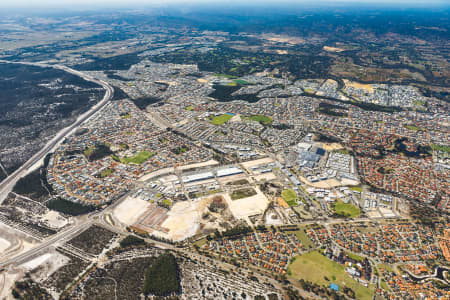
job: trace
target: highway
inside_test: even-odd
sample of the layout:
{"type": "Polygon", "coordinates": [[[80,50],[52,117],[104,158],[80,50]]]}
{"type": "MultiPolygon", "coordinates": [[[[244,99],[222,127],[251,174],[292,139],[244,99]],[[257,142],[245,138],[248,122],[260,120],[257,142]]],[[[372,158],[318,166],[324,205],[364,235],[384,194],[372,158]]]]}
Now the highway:
{"type": "Polygon", "coordinates": [[[85,113],[79,116],[73,124],[63,129],[39,151],[32,156],[31,158],[15,171],[6,178],[0,183],[0,204],[2,204],[11,190],[19,179],[27,174],[29,169],[40,160],[44,158],[53,148],[76,128],[107,104],[112,98],[114,94],[114,89],[109,84],[102,80],[99,80],[81,72],[62,65],[51,65],[39,63],[15,62],[11,62],[0,60],[0,62],[7,63],[12,63],[29,65],[41,67],[49,67],[65,71],[80,77],[87,81],[93,82],[102,86],[105,90],[105,94],[102,100],[85,113]]]}
{"type": "Polygon", "coordinates": [[[69,240],[73,237],[85,230],[94,223],[93,220],[88,220],[90,221],[80,223],[76,226],[71,227],[43,241],[42,243],[23,253],[15,256],[5,261],[0,263],[0,268],[4,268],[11,264],[19,264],[30,259],[34,256],[38,254],[43,250],[52,245],[56,243],[61,243],[61,244],[65,241],[69,240]]]}

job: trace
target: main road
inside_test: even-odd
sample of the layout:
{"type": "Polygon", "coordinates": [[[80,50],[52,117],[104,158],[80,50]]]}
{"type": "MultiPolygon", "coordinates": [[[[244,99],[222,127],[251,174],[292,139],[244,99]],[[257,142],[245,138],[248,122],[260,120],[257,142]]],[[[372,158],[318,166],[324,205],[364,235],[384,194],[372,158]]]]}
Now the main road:
{"type": "Polygon", "coordinates": [[[51,65],[42,63],[12,62],[0,60],[0,63],[11,63],[29,65],[47,68],[49,67],[65,71],[80,77],[87,81],[93,82],[102,86],[105,90],[105,94],[102,100],[91,108],[91,109],[79,116],[74,123],[58,132],[54,138],[50,141],[40,150],[36,153],[20,167],[1,182],[0,183],[0,203],[1,205],[16,183],[20,178],[26,175],[31,167],[46,156],[53,148],[76,128],[107,104],[112,98],[114,94],[114,89],[105,81],[96,79],[86,74],[63,65],[51,65]]]}

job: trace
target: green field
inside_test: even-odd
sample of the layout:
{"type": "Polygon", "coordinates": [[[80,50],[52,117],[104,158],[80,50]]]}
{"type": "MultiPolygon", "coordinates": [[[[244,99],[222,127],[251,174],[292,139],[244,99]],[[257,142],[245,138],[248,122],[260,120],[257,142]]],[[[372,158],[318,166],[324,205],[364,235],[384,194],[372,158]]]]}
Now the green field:
{"type": "Polygon", "coordinates": [[[155,152],[142,151],[140,152],[134,156],[130,157],[126,157],[120,158],[120,162],[126,164],[141,164],[156,154],[155,152]]]}
{"type": "Polygon", "coordinates": [[[268,125],[272,124],[273,121],[272,118],[264,115],[252,115],[245,118],[249,118],[247,119],[258,122],[264,125],[268,125]]]}
{"type": "Polygon", "coordinates": [[[415,101],[413,102],[415,106],[425,106],[426,102],[424,101],[415,101]]]}
{"type": "Polygon", "coordinates": [[[392,266],[385,264],[378,264],[377,267],[379,270],[382,269],[383,269],[389,272],[393,272],[394,271],[392,267],[392,266]]]}
{"type": "Polygon", "coordinates": [[[341,201],[336,201],[334,204],[334,210],[336,213],[337,214],[344,217],[352,218],[356,217],[360,215],[360,209],[354,205],[349,203],[347,204],[341,201]]]}
{"type": "Polygon", "coordinates": [[[211,123],[215,125],[221,125],[229,121],[233,116],[228,114],[224,114],[222,115],[213,117],[211,120],[211,123]]]}
{"type": "Polygon", "coordinates": [[[384,290],[389,292],[390,290],[388,284],[383,280],[381,280],[380,285],[383,290],[384,288],[384,290]]]}
{"type": "Polygon", "coordinates": [[[297,238],[307,249],[315,246],[311,240],[307,235],[305,231],[304,227],[300,227],[297,231],[288,232],[288,233],[292,233],[296,235],[297,238]]]}
{"type": "Polygon", "coordinates": [[[229,79],[234,79],[238,77],[232,75],[226,74],[214,73],[216,74],[212,74],[215,76],[229,79]]]}
{"type": "Polygon", "coordinates": [[[450,146],[441,145],[433,144],[432,143],[431,148],[435,151],[440,151],[450,153],[450,146]]]}
{"type": "Polygon", "coordinates": [[[332,151],[335,152],[348,155],[350,154],[350,151],[347,149],[340,149],[332,151]]]}
{"type": "Polygon", "coordinates": [[[167,199],[165,199],[161,202],[168,207],[171,207],[172,205],[172,204],[171,200],[167,199]]]}
{"type": "Polygon", "coordinates": [[[297,213],[299,213],[302,218],[307,219],[313,219],[313,218],[310,212],[306,210],[304,205],[300,205],[293,208],[297,213]]]}
{"type": "Polygon", "coordinates": [[[231,199],[234,200],[238,200],[243,198],[247,198],[253,196],[257,194],[255,190],[252,188],[245,188],[241,189],[235,190],[230,194],[231,199]]]}
{"type": "Polygon", "coordinates": [[[194,107],[192,106],[187,106],[185,109],[189,111],[193,111],[194,109],[194,107]]]}
{"type": "Polygon", "coordinates": [[[402,126],[410,130],[415,131],[424,131],[424,129],[420,127],[413,125],[409,124],[406,124],[402,126]]]}
{"type": "Polygon", "coordinates": [[[103,178],[104,178],[110,175],[114,172],[114,169],[110,168],[104,170],[100,173],[100,177],[103,178]]]}
{"type": "Polygon", "coordinates": [[[297,195],[295,191],[291,189],[287,189],[283,191],[281,195],[283,199],[284,199],[289,206],[293,206],[297,205],[297,200],[296,202],[297,196],[297,195]]]}
{"type": "Polygon", "coordinates": [[[362,192],[363,190],[363,188],[358,186],[357,186],[350,187],[350,190],[355,191],[362,192]]]}
{"type": "Polygon", "coordinates": [[[296,279],[303,279],[320,285],[327,286],[332,282],[338,284],[341,291],[343,286],[350,288],[356,293],[356,299],[369,300],[373,299],[374,291],[373,287],[366,288],[350,277],[345,271],[344,266],[332,261],[317,251],[313,251],[296,257],[296,258],[289,266],[289,274],[296,279]],[[325,280],[325,276],[329,279],[329,281],[325,280]]]}
{"type": "Polygon", "coordinates": [[[199,240],[195,242],[194,241],[194,245],[198,245],[196,246],[201,247],[203,246],[207,243],[207,239],[205,238],[203,238],[199,240]]]}
{"type": "Polygon", "coordinates": [[[349,258],[354,259],[354,260],[362,262],[364,259],[364,258],[358,255],[348,252],[345,253],[347,254],[349,258]]]}
{"type": "Polygon", "coordinates": [[[238,79],[237,79],[233,81],[235,82],[235,83],[239,85],[246,85],[250,83],[244,80],[238,79]]]}

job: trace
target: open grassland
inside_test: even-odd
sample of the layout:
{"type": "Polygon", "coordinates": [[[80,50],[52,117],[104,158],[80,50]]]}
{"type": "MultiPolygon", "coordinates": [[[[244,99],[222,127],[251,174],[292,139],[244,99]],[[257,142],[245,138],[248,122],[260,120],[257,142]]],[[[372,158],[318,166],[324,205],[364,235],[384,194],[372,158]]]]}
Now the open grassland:
{"type": "Polygon", "coordinates": [[[238,77],[235,76],[227,74],[215,73],[216,74],[212,74],[215,76],[229,79],[234,79],[238,77]]]}
{"type": "Polygon", "coordinates": [[[392,267],[392,266],[385,264],[378,264],[377,267],[379,270],[383,269],[389,272],[393,272],[394,271],[392,267]]]}
{"type": "Polygon", "coordinates": [[[360,209],[354,205],[349,203],[347,204],[341,201],[336,201],[334,204],[334,210],[336,213],[337,214],[346,217],[352,218],[356,217],[360,215],[360,209]]]}
{"type": "Polygon", "coordinates": [[[355,187],[350,187],[350,190],[360,192],[360,194],[363,190],[363,188],[359,186],[353,186],[355,187]]]}
{"type": "Polygon", "coordinates": [[[107,177],[113,173],[114,171],[114,169],[110,168],[104,170],[100,173],[100,177],[103,178],[107,177]]]}
{"type": "Polygon", "coordinates": [[[365,259],[364,258],[356,254],[348,252],[345,253],[349,256],[348,257],[357,261],[361,262],[365,259]]]}
{"type": "Polygon", "coordinates": [[[229,86],[238,86],[250,84],[247,81],[238,79],[236,80],[235,80],[227,84],[229,86]]]}
{"type": "Polygon", "coordinates": [[[247,119],[258,122],[264,125],[268,125],[272,124],[273,120],[271,117],[263,115],[250,115],[252,116],[247,116],[246,119],[247,119]]]}
{"type": "Polygon", "coordinates": [[[217,125],[221,125],[229,121],[233,116],[228,114],[221,114],[223,115],[216,116],[211,119],[211,124],[217,125]]]}
{"type": "Polygon", "coordinates": [[[432,143],[431,148],[435,151],[440,151],[450,153],[450,148],[449,146],[433,144],[432,143]]]}
{"type": "Polygon", "coordinates": [[[298,230],[294,231],[290,231],[287,233],[291,233],[295,234],[298,239],[307,249],[315,246],[311,240],[307,235],[305,231],[305,227],[304,226],[300,226],[298,230]]]}
{"type": "Polygon", "coordinates": [[[287,189],[283,191],[281,195],[283,199],[284,199],[289,206],[293,206],[297,205],[297,200],[296,202],[297,196],[297,195],[295,191],[291,189],[287,189]]]}
{"type": "Polygon", "coordinates": [[[156,154],[155,152],[142,151],[137,154],[133,156],[129,157],[123,157],[119,159],[120,162],[126,164],[141,164],[156,154]]]}
{"type": "Polygon", "coordinates": [[[352,289],[355,293],[356,299],[367,300],[373,299],[374,292],[373,287],[370,286],[367,288],[363,286],[349,276],[345,271],[345,267],[329,259],[317,251],[313,251],[296,257],[289,267],[289,274],[296,279],[303,279],[320,285],[327,286],[331,283],[339,285],[340,289],[344,286],[352,289]]]}
{"type": "Polygon", "coordinates": [[[409,124],[405,124],[404,127],[410,130],[415,131],[425,131],[424,129],[415,125],[409,124]]]}
{"type": "Polygon", "coordinates": [[[207,239],[205,238],[203,238],[199,240],[194,243],[194,245],[199,246],[197,247],[201,247],[203,246],[207,243],[207,239]]]}

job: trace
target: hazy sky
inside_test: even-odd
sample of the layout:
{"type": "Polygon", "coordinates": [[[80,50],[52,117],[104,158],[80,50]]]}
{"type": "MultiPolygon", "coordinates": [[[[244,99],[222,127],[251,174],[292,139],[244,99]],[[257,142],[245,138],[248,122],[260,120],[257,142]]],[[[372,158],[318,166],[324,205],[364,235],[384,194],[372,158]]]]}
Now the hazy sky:
{"type": "Polygon", "coordinates": [[[320,3],[324,4],[326,3],[340,5],[347,3],[358,4],[356,3],[371,4],[401,4],[406,6],[415,5],[422,5],[426,6],[431,5],[448,5],[449,0],[262,0],[192,0],[0,0],[0,7],[21,7],[25,8],[30,7],[37,8],[50,7],[71,8],[94,7],[102,6],[119,7],[121,6],[131,8],[132,5],[158,5],[156,6],[175,4],[192,4],[203,3],[207,4],[218,3],[223,3],[228,5],[237,4],[259,4],[263,2],[266,3],[282,3],[286,4],[291,3],[300,4],[304,3],[310,5],[320,3]]]}

